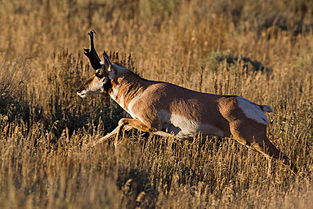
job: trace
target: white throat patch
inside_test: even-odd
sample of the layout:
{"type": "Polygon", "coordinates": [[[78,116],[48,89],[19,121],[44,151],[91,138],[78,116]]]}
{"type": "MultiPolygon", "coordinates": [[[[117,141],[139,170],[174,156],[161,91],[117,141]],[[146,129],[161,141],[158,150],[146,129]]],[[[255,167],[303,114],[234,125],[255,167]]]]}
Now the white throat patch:
{"type": "Polygon", "coordinates": [[[118,85],[113,88],[112,86],[112,93],[110,95],[112,99],[116,102],[117,102],[117,96],[119,91],[120,85],[119,83],[118,85]]]}
{"type": "Polygon", "coordinates": [[[242,110],[245,116],[259,123],[266,125],[268,124],[268,120],[266,116],[262,110],[258,105],[254,103],[249,100],[239,96],[237,98],[239,108],[242,110]]]}
{"type": "Polygon", "coordinates": [[[138,93],[129,103],[127,107],[128,111],[128,112],[132,117],[133,118],[137,118],[134,112],[134,109],[133,108],[137,101],[141,98],[142,94],[143,93],[138,93]]]}

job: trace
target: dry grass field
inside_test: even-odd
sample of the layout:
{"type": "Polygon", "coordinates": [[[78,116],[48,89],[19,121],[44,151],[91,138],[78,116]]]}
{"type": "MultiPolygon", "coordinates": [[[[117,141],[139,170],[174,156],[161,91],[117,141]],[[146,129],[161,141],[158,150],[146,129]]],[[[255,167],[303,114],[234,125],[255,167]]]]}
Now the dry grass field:
{"type": "Polygon", "coordinates": [[[39,0],[0,0],[0,209],[111,208],[313,208],[313,0],[188,0],[39,0]],[[88,150],[83,150],[84,145],[97,139],[113,129],[126,113],[104,94],[82,99],[77,96],[76,90],[93,72],[81,48],[89,45],[87,32],[92,29],[96,31],[96,47],[99,53],[106,49],[114,59],[133,69],[145,78],[166,81],[195,90],[220,94],[235,94],[243,96],[257,103],[272,105],[275,112],[268,115],[270,122],[268,133],[270,140],[291,157],[299,168],[299,175],[293,175],[289,169],[274,161],[269,162],[263,155],[248,149],[229,138],[206,138],[197,137],[192,141],[176,141],[138,132],[125,133],[120,146],[115,151],[113,144],[108,142],[88,150]]]}

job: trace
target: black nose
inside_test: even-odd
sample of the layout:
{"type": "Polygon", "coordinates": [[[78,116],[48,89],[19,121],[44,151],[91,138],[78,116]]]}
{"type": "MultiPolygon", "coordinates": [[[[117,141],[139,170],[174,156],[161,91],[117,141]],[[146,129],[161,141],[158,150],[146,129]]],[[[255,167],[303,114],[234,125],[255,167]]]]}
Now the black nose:
{"type": "Polygon", "coordinates": [[[76,89],[78,90],[75,91],[80,92],[84,90],[84,87],[82,86],[76,89]]]}

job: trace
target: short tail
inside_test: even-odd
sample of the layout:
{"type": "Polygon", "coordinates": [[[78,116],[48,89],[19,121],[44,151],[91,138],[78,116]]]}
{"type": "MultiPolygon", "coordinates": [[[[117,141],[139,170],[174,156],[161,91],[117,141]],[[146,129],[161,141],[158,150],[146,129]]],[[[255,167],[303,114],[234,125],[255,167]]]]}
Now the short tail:
{"type": "Polygon", "coordinates": [[[264,112],[273,112],[273,110],[271,106],[269,105],[259,105],[259,106],[262,110],[264,112]]]}

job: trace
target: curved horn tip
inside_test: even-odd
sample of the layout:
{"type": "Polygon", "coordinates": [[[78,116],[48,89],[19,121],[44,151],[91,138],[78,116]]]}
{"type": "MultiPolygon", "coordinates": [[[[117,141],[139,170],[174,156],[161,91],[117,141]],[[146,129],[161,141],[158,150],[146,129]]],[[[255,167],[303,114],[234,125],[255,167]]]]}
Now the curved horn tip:
{"type": "Polygon", "coordinates": [[[96,34],[95,30],[92,30],[88,32],[88,35],[91,37],[95,36],[93,35],[96,34]]]}
{"type": "Polygon", "coordinates": [[[89,36],[92,40],[93,36],[93,32],[91,31],[89,32],[88,33],[89,36]]]}

